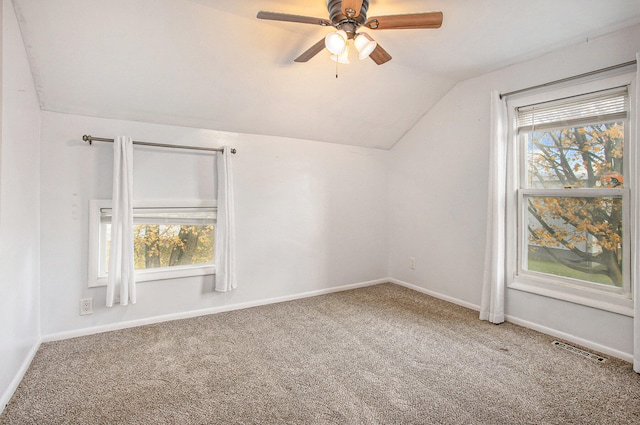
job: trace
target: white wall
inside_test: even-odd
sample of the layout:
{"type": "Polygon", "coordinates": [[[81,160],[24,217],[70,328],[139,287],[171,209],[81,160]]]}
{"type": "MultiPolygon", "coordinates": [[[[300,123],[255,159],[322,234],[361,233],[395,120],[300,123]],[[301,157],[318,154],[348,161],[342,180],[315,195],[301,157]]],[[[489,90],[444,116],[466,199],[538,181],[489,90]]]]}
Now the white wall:
{"type": "MultiPolygon", "coordinates": [[[[241,305],[277,297],[285,297],[383,278],[387,277],[387,151],[273,137],[229,133],[198,129],[43,112],[41,152],[42,275],[42,334],[46,340],[171,315],[182,315],[199,310],[241,305]],[[92,147],[80,140],[83,134],[111,138],[118,135],[129,135],[135,140],[207,146],[232,145],[238,149],[234,165],[236,192],[238,289],[228,293],[213,293],[211,277],[191,278],[138,283],[138,304],[105,308],[105,288],[87,288],[88,200],[111,198],[111,144],[95,142],[92,147]],[[95,314],[79,316],[79,299],[93,296],[95,314]]],[[[214,197],[214,155],[136,146],[134,150],[134,198],[139,199],[189,199],[214,197]]]]}
{"type": "MultiPolygon", "coordinates": [[[[460,83],[449,92],[391,151],[390,164],[389,220],[390,242],[390,274],[395,278],[471,305],[479,305],[482,281],[485,238],[489,140],[489,95],[492,90],[506,92],[633,60],[640,47],[640,25],[629,29],[556,51],[550,54],[460,83]],[[416,270],[409,269],[409,257],[416,257],[416,270]]],[[[506,296],[506,312],[514,320],[520,320],[544,330],[566,335],[595,347],[602,346],[612,352],[628,356],[632,351],[632,318],[508,289],[506,296]]]]}
{"type": "Polygon", "coordinates": [[[10,1],[0,2],[2,14],[2,112],[0,148],[0,363],[0,411],[4,407],[20,380],[39,344],[40,337],[39,290],[39,141],[40,113],[38,101],[13,7],[10,1]]]}

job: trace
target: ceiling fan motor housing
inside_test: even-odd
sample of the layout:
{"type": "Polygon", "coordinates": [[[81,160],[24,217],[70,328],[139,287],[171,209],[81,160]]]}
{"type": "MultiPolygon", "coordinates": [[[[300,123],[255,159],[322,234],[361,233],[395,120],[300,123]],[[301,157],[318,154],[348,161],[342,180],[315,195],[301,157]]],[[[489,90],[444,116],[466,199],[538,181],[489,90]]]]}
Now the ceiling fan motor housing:
{"type": "Polygon", "coordinates": [[[329,12],[330,19],[334,27],[345,30],[349,36],[349,38],[353,38],[354,35],[357,28],[365,23],[366,19],[366,15],[369,5],[369,0],[363,0],[360,12],[357,16],[347,16],[342,9],[342,0],[327,0],[327,8],[329,12]]]}

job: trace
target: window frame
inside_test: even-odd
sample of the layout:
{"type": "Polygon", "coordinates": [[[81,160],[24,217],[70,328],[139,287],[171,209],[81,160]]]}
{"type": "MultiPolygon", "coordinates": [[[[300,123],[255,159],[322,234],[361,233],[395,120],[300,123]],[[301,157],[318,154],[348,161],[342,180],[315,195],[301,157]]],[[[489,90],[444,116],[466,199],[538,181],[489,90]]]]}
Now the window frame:
{"type": "MultiPolygon", "coordinates": [[[[100,263],[105,254],[102,242],[101,219],[101,209],[112,208],[112,201],[108,199],[95,199],[89,201],[89,227],[88,272],[88,288],[107,286],[107,276],[100,276],[100,263]]],[[[199,265],[179,266],[142,270],[135,270],[135,276],[136,282],[144,282],[198,276],[213,275],[216,271],[215,263],[207,263],[199,265]]],[[[165,208],[169,209],[182,208],[217,208],[217,202],[213,200],[139,200],[133,202],[133,208],[165,208]]]]}
{"type": "Polygon", "coordinates": [[[508,119],[507,180],[506,231],[506,287],[512,289],[519,290],[633,317],[633,290],[635,278],[632,260],[635,256],[637,244],[634,236],[637,228],[637,220],[635,194],[637,167],[636,129],[633,117],[635,113],[635,72],[615,75],[527,95],[507,99],[508,119]],[[523,106],[546,102],[613,88],[627,85],[629,100],[629,114],[625,123],[624,162],[625,178],[623,188],[596,189],[592,188],[552,189],[533,189],[520,184],[526,179],[526,149],[522,144],[516,128],[517,108],[523,106]],[[524,224],[526,220],[525,196],[598,197],[621,197],[623,204],[623,254],[624,280],[622,288],[603,285],[524,269],[525,250],[528,249],[524,224]]]}

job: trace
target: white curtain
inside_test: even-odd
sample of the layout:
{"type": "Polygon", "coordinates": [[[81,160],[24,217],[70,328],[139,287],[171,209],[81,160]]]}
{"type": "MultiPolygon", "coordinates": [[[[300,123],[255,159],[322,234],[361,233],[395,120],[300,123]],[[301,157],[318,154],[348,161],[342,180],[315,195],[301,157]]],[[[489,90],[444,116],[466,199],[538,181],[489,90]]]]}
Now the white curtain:
{"type": "MultiPolygon", "coordinates": [[[[640,279],[637,272],[640,272],[640,266],[638,266],[638,255],[636,254],[633,263],[635,264],[634,268],[636,272],[634,278],[635,282],[635,286],[633,294],[634,302],[634,337],[633,360],[633,370],[640,374],[640,287],[640,279]]],[[[640,53],[636,53],[636,81],[635,90],[636,96],[635,111],[636,148],[640,139],[640,114],[639,110],[640,106],[640,53]]],[[[636,242],[638,242],[639,233],[640,231],[636,229],[636,242]]],[[[636,209],[640,205],[639,201],[636,200],[636,209]]],[[[638,172],[637,168],[640,164],[636,163],[636,173],[638,172]]],[[[634,193],[638,193],[637,187],[634,193]]],[[[638,179],[636,176],[636,183],[638,179]]]]}
{"type": "Polygon", "coordinates": [[[116,300],[115,293],[119,290],[119,301],[121,305],[136,304],[136,291],[134,271],[133,218],[133,147],[131,138],[120,136],[114,140],[113,149],[113,180],[111,237],[107,286],[106,306],[111,307],[116,300]]]}
{"type": "Polygon", "coordinates": [[[506,101],[500,98],[498,91],[493,91],[491,95],[490,161],[485,258],[485,264],[480,313],[480,318],[496,324],[504,322],[505,266],[505,226],[507,155],[507,112],[506,101]]]}
{"type": "Polygon", "coordinates": [[[227,147],[223,147],[223,152],[217,154],[217,216],[215,234],[215,262],[216,266],[215,285],[215,290],[223,292],[234,290],[237,286],[235,264],[235,228],[234,205],[233,187],[232,156],[231,149],[227,147]]]}

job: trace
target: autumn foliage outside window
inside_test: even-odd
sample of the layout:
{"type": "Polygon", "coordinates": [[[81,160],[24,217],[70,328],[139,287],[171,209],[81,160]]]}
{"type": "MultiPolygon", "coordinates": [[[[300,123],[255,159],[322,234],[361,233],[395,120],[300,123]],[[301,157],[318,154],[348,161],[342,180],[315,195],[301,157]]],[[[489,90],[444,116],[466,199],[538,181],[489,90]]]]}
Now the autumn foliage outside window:
{"type": "MultiPolygon", "coordinates": [[[[212,264],[214,260],[214,227],[215,213],[214,209],[146,208],[135,208],[134,213],[134,261],[136,270],[168,268],[212,264]]],[[[100,270],[108,270],[108,257],[110,238],[110,209],[103,209],[101,223],[105,256],[100,270]]]]}
{"type": "Polygon", "coordinates": [[[213,263],[213,245],[214,225],[187,225],[181,224],[167,225],[147,224],[147,225],[134,225],[134,253],[135,269],[143,269],[213,263]]]}

